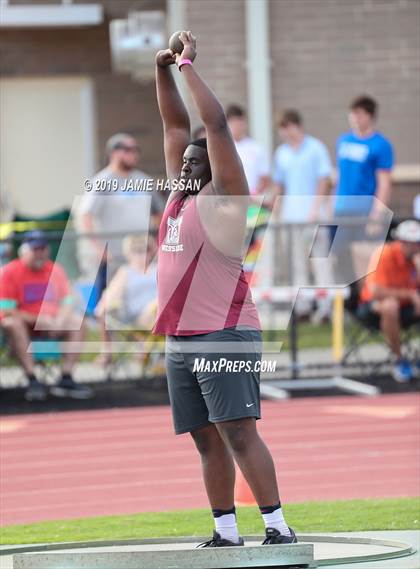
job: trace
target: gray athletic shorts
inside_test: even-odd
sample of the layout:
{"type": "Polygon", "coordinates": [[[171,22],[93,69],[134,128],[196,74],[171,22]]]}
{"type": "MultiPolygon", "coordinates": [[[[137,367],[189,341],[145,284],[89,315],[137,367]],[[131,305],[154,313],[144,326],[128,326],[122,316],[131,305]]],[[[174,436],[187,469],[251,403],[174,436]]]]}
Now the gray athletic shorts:
{"type": "Polygon", "coordinates": [[[168,336],[166,343],[166,370],[175,431],[177,435],[193,431],[211,424],[248,417],[260,418],[260,376],[257,362],[261,362],[262,354],[262,341],[261,332],[254,329],[237,327],[205,334],[190,336],[168,336]]]}

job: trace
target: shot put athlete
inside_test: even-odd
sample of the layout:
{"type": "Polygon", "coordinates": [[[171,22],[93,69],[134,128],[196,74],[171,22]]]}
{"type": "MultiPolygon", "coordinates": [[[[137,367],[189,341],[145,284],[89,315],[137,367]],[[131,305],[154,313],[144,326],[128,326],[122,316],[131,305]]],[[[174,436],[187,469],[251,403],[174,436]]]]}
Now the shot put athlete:
{"type": "Polygon", "coordinates": [[[196,54],[196,41],[191,32],[181,32],[182,53],[175,53],[169,49],[157,52],[156,61],[157,96],[164,129],[164,147],[168,179],[183,182],[184,191],[172,191],[160,226],[158,268],[158,314],[154,332],[166,335],[166,364],[169,390],[176,434],[190,433],[201,456],[205,486],[215,521],[213,538],[201,546],[208,547],[244,545],[238,533],[234,502],[235,460],[252,489],[265,522],[266,536],[263,545],[296,542],[296,536],[286,523],[282,513],[273,461],[269,451],[257,432],[256,421],[260,416],[259,374],[252,364],[261,361],[261,336],[259,320],[242,268],[241,260],[244,247],[248,189],[243,169],[230,133],[222,106],[198,73],[193,64],[196,54]],[[190,141],[190,121],[170,69],[174,63],[177,67],[196,105],[206,132],[206,139],[190,141]],[[217,366],[223,357],[231,366],[217,366]],[[197,371],[196,361],[206,363],[197,371]]]}

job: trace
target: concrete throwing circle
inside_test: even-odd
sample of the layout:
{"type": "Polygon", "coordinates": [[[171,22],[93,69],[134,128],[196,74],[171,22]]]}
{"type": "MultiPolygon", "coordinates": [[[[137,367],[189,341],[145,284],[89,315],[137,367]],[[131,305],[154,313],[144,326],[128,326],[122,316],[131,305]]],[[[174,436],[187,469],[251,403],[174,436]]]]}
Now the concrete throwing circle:
{"type": "Polygon", "coordinates": [[[232,569],[274,567],[304,567],[313,569],[330,565],[379,561],[408,556],[417,551],[407,543],[369,538],[298,535],[299,544],[261,547],[261,536],[245,536],[246,547],[237,547],[214,549],[196,549],[195,546],[207,538],[185,538],[80,542],[28,546],[2,549],[1,555],[13,555],[13,569],[100,569],[220,569],[228,567],[232,569]]]}

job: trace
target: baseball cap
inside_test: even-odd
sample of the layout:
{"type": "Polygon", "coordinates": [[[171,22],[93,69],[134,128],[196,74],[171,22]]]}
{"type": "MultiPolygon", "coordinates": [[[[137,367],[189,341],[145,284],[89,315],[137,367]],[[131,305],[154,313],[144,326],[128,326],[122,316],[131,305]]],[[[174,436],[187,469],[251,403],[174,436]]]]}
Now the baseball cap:
{"type": "Polygon", "coordinates": [[[35,230],[25,233],[23,239],[23,243],[28,244],[31,248],[42,247],[48,245],[48,240],[44,232],[40,230],[35,230]]]}
{"type": "Polygon", "coordinates": [[[393,238],[399,240],[414,243],[420,243],[420,222],[413,220],[407,220],[402,222],[393,230],[392,235],[393,238]]]}

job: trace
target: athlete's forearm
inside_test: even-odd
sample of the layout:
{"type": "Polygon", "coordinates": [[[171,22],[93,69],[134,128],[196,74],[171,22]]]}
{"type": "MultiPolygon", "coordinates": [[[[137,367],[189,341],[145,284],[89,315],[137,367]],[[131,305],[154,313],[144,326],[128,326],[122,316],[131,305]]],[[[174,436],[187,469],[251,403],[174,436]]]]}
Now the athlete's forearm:
{"type": "Polygon", "coordinates": [[[171,71],[169,67],[161,67],[156,64],[156,80],[158,104],[163,123],[165,129],[175,128],[190,129],[190,120],[184,103],[180,95],[171,71]]]}
{"type": "Polygon", "coordinates": [[[192,65],[184,65],[181,72],[184,77],[188,87],[191,93],[199,113],[201,120],[206,128],[212,130],[223,128],[227,128],[227,123],[225,114],[222,106],[219,102],[215,95],[200,76],[196,70],[192,65]]]}

